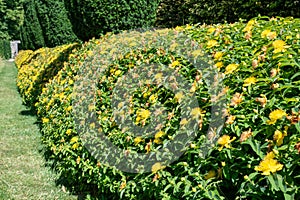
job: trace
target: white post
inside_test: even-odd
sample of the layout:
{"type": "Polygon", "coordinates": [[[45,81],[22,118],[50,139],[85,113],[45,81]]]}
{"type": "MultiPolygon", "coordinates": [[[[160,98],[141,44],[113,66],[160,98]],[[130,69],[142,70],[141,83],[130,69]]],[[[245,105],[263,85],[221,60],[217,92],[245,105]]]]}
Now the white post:
{"type": "Polygon", "coordinates": [[[15,59],[15,58],[18,53],[18,44],[21,43],[19,40],[15,40],[17,41],[12,41],[10,42],[11,50],[11,58],[12,60],[15,59]]]}

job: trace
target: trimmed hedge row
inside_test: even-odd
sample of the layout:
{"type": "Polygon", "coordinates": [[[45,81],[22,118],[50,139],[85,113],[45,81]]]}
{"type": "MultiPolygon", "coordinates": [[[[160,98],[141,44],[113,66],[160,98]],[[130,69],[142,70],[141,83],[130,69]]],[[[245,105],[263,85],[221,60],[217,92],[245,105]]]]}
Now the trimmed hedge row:
{"type": "Polygon", "coordinates": [[[4,59],[8,59],[11,58],[11,52],[10,41],[6,40],[0,40],[0,57],[4,59]]]}
{"type": "Polygon", "coordinates": [[[33,107],[42,91],[46,83],[54,77],[63,66],[64,62],[68,60],[68,55],[76,48],[80,46],[76,43],[72,44],[64,45],[53,48],[42,48],[32,53],[28,51],[21,52],[21,54],[17,56],[16,64],[18,68],[17,85],[22,98],[25,105],[33,107]]]}
{"type": "Polygon", "coordinates": [[[293,0],[279,0],[273,1],[267,0],[263,1],[251,0],[227,0],[223,1],[213,0],[209,1],[201,0],[161,0],[157,12],[157,16],[156,25],[162,27],[174,27],[177,25],[203,23],[210,24],[228,22],[237,22],[240,18],[248,20],[259,15],[273,17],[279,16],[284,17],[288,17],[292,16],[296,18],[300,16],[300,2],[293,0]]]}
{"type": "Polygon", "coordinates": [[[154,0],[150,1],[146,0],[132,0],[128,1],[122,0],[115,0],[113,3],[109,1],[97,0],[84,0],[80,1],[74,0],[66,1],[65,0],[65,4],[67,11],[68,9],[69,17],[73,26],[74,33],[82,40],[85,41],[94,37],[100,37],[100,35],[104,34],[111,31],[116,32],[123,30],[127,30],[137,28],[144,28],[153,26],[156,16],[156,12],[158,4],[158,0],[154,0]]]}
{"type": "MultiPolygon", "coordinates": [[[[300,112],[299,108],[300,58],[300,35],[297,30],[300,24],[300,19],[286,18],[254,18],[246,23],[188,26],[142,33],[134,32],[115,35],[109,34],[97,40],[93,39],[71,54],[68,61],[53,79],[46,84],[36,104],[37,113],[41,121],[42,140],[58,172],[69,182],[73,189],[112,199],[221,199],[250,198],[299,199],[300,141],[300,112]],[[168,66],[186,78],[192,85],[190,92],[196,95],[200,107],[191,110],[191,115],[200,117],[199,124],[200,128],[195,139],[180,159],[167,166],[162,163],[153,164],[151,173],[127,173],[110,166],[105,162],[96,160],[84,146],[75,123],[74,105],[86,96],[75,97],[74,88],[75,83],[80,80],[80,71],[88,67],[87,63],[98,56],[107,55],[104,60],[94,60],[92,70],[87,72],[93,74],[98,67],[106,72],[100,75],[97,90],[96,104],[89,106],[90,111],[96,111],[98,122],[101,129],[113,144],[125,150],[126,155],[133,155],[137,152],[150,155],[169,144],[176,135],[178,127],[187,123],[192,119],[180,119],[178,112],[178,101],[184,97],[156,85],[145,85],[139,88],[132,94],[130,115],[132,120],[139,126],[149,123],[155,114],[150,111],[150,106],[160,102],[167,108],[167,122],[158,129],[154,137],[136,137],[130,132],[119,128],[115,123],[110,99],[118,79],[130,69],[144,67],[143,63],[153,63],[168,66]],[[209,96],[209,87],[202,76],[203,71],[197,71],[187,59],[176,54],[176,39],[169,50],[150,48],[156,36],[175,37],[183,33],[196,40],[211,60],[210,64],[223,76],[223,90],[216,96],[209,96]],[[226,121],[221,135],[207,153],[207,158],[201,157],[203,141],[208,131],[211,138],[217,134],[216,130],[209,130],[212,102],[222,97],[226,98],[226,107],[219,112],[226,121]],[[137,48],[113,57],[110,65],[97,67],[96,63],[109,59],[109,54],[115,52],[120,45],[128,46],[137,48]],[[142,37],[150,42],[142,43],[142,37]]],[[[97,124],[88,124],[88,130],[93,131],[97,124]]],[[[189,52],[195,56],[200,55],[199,51],[189,52]]],[[[116,159],[119,155],[109,154],[112,159],[116,159]]],[[[85,125],[85,120],[79,123],[85,125]]],[[[35,68],[28,68],[29,72],[35,68]]],[[[29,80],[34,81],[30,75],[29,80]]]]}

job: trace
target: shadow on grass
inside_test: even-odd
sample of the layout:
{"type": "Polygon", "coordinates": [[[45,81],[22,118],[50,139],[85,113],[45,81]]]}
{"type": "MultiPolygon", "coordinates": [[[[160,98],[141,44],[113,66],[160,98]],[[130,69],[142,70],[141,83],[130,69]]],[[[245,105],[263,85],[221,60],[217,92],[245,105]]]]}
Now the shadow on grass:
{"type": "Polygon", "coordinates": [[[34,110],[23,110],[18,114],[25,116],[36,116],[36,114],[34,110]]]}

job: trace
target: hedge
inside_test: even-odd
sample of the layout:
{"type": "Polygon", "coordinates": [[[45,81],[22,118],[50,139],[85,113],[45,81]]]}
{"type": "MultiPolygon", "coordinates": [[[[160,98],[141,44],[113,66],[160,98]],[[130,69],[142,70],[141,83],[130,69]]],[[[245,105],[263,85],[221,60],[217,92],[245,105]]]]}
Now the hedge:
{"type": "Polygon", "coordinates": [[[139,28],[151,27],[155,22],[156,12],[158,4],[157,0],[152,1],[144,0],[131,0],[127,1],[123,0],[110,1],[96,0],[84,0],[80,1],[74,0],[65,1],[65,6],[69,14],[69,18],[72,24],[74,33],[82,40],[85,41],[94,37],[100,37],[100,35],[112,31],[117,32],[121,30],[126,30],[130,29],[139,28]]]}
{"type": "Polygon", "coordinates": [[[11,58],[11,52],[10,41],[6,40],[0,40],[0,57],[4,58],[2,59],[7,59],[11,58]]]}
{"type": "Polygon", "coordinates": [[[68,56],[73,50],[79,46],[77,43],[72,44],[64,45],[53,48],[42,48],[32,53],[30,51],[22,52],[16,59],[16,64],[19,69],[17,79],[17,85],[24,104],[33,108],[46,83],[54,77],[63,66],[64,62],[68,60],[68,56]]]}
{"type": "MultiPolygon", "coordinates": [[[[241,22],[210,25],[187,26],[149,32],[141,32],[122,33],[118,35],[107,35],[98,40],[92,40],[71,55],[69,60],[53,79],[44,88],[36,106],[41,124],[42,140],[58,172],[77,190],[103,196],[109,199],[232,199],[238,198],[245,199],[299,199],[300,139],[300,117],[299,104],[300,34],[296,31],[300,24],[300,20],[291,18],[270,18],[253,18],[246,23],[241,22]],[[133,94],[130,118],[138,125],[148,124],[154,116],[149,107],[159,101],[167,108],[168,113],[165,125],[160,126],[155,136],[143,137],[135,137],[132,132],[120,129],[115,122],[110,99],[119,77],[124,76],[129,69],[145,67],[142,63],[155,63],[169,67],[175,70],[189,81],[192,86],[190,91],[197,97],[200,108],[192,109],[191,115],[201,117],[198,124],[201,128],[197,133],[196,137],[181,157],[170,165],[164,166],[162,162],[151,165],[152,173],[129,173],[121,171],[100,160],[95,159],[82,143],[82,138],[78,131],[87,121],[75,121],[79,113],[87,114],[75,107],[88,96],[88,94],[75,97],[84,85],[77,84],[75,93],[74,85],[80,80],[80,72],[88,67],[88,61],[93,61],[90,73],[94,74],[96,69],[105,70],[98,78],[96,104],[88,106],[89,111],[95,111],[98,121],[85,127],[92,133],[99,123],[101,129],[114,145],[122,148],[127,155],[133,155],[137,152],[150,156],[167,145],[176,137],[176,131],[180,125],[188,123],[191,119],[180,120],[178,113],[178,103],[182,95],[174,94],[169,90],[149,84],[138,88],[133,94]],[[176,54],[176,41],[168,50],[163,48],[156,49],[150,46],[155,42],[152,37],[163,36],[169,38],[180,36],[182,33],[194,39],[213,62],[209,62],[223,79],[223,88],[217,96],[210,96],[208,92],[211,86],[205,82],[202,71],[198,71],[186,58],[176,54]],[[213,102],[222,97],[226,99],[225,108],[220,111],[225,121],[222,133],[219,137],[215,129],[208,130],[211,120],[213,102]],[[103,60],[92,60],[115,52],[120,45],[128,45],[133,49],[112,58],[112,64],[98,66],[97,62],[107,62],[108,56],[103,60]],[[208,131],[210,138],[217,137],[215,143],[208,151],[206,157],[201,157],[203,142],[208,131]],[[148,37],[150,43],[143,43],[142,36],[146,42],[148,37]]],[[[198,57],[202,51],[189,52],[198,57]]],[[[108,154],[112,159],[116,159],[117,154],[108,154]]]]}
{"type": "Polygon", "coordinates": [[[165,27],[175,27],[176,25],[204,23],[209,24],[228,22],[237,22],[240,18],[248,20],[259,15],[263,16],[276,17],[276,16],[287,17],[293,16],[294,18],[300,17],[300,2],[292,0],[285,1],[281,0],[272,1],[266,0],[268,1],[244,0],[243,1],[237,0],[228,0],[222,1],[214,0],[210,1],[188,0],[161,0],[157,11],[157,15],[156,26],[165,27]]]}

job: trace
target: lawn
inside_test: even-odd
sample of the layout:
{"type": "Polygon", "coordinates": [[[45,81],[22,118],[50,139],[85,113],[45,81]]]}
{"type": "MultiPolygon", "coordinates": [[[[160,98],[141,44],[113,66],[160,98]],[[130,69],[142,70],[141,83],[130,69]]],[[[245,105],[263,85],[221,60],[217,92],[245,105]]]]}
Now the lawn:
{"type": "Polygon", "coordinates": [[[50,168],[46,167],[46,162],[41,152],[40,135],[35,116],[23,105],[15,85],[15,81],[17,70],[13,63],[5,62],[0,62],[0,199],[19,199],[32,199],[36,200],[41,199],[77,199],[77,197],[69,194],[60,186],[56,186],[55,181],[57,179],[58,175],[52,172],[50,168]]]}

